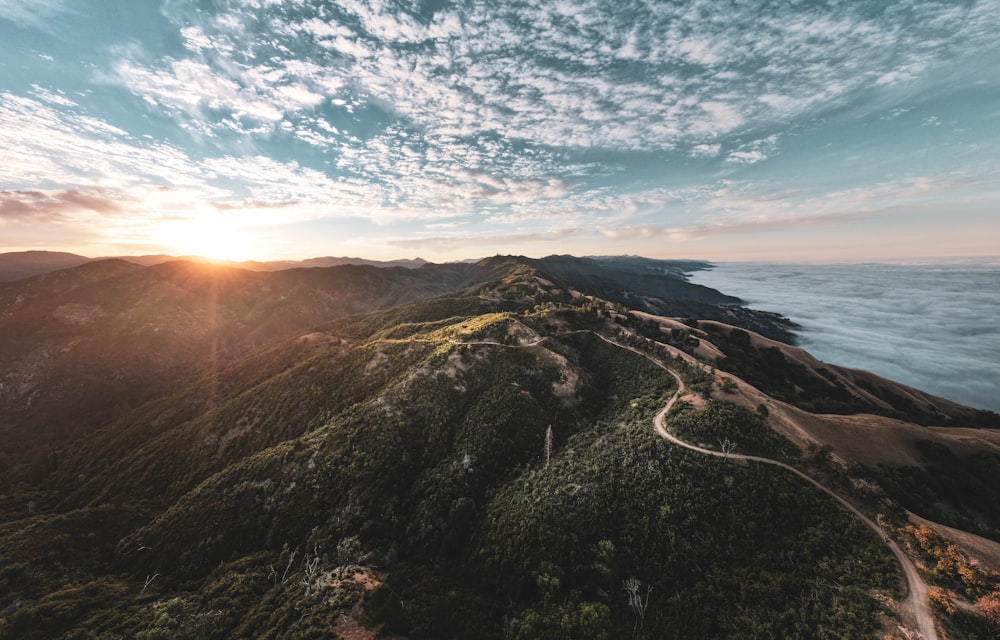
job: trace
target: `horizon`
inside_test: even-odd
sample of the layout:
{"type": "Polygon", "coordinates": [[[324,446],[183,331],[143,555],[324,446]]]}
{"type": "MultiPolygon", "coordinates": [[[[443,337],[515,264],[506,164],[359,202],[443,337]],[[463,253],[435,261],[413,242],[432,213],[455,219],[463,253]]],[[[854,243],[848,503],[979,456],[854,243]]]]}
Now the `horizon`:
{"type": "Polygon", "coordinates": [[[862,266],[867,265],[896,266],[1000,266],[1000,254],[964,256],[916,256],[904,258],[876,260],[842,260],[838,261],[818,260],[714,260],[696,257],[684,258],[656,258],[633,253],[579,255],[571,253],[552,253],[541,255],[529,255],[513,253],[499,253],[441,261],[427,260],[420,256],[398,256],[381,259],[368,258],[362,255],[324,255],[274,260],[261,260],[254,258],[243,260],[233,260],[201,255],[179,255],[163,253],[151,254],[131,254],[90,256],[70,251],[43,249],[28,249],[26,250],[0,252],[0,256],[33,253],[68,254],[91,261],[102,260],[152,258],[169,258],[173,260],[198,262],[220,266],[238,267],[245,264],[266,264],[286,262],[292,264],[317,260],[355,260],[379,263],[406,262],[423,262],[427,264],[450,264],[462,262],[472,263],[494,257],[526,258],[530,260],[540,260],[551,257],[566,256],[576,258],[639,258],[672,262],[701,262],[711,265],[775,265],[820,267],[825,266],[862,266]]]}
{"type": "Polygon", "coordinates": [[[316,7],[276,0],[246,8],[225,2],[207,9],[189,0],[133,5],[122,0],[50,1],[28,5],[0,0],[0,164],[0,252],[49,249],[88,255],[182,254],[237,261],[298,260],[317,255],[360,255],[383,262],[404,254],[444,263],[497,252],[529,255],[639,254],[660,259],[849,263],[995,256],[1000,229],[1000,160],[993,151],[1000,145],[1000,86],[987,81],[1000,61],[993,39],[1000,23],[999,0],[979,0],[953,7],[908,0],[890,7],[857,4],[719,7],[708,2],[679,7],[628,2],[615,5],[523,2],[515,12],[505,5],[425,2],[404,7],[380,0],[316,7]]]}

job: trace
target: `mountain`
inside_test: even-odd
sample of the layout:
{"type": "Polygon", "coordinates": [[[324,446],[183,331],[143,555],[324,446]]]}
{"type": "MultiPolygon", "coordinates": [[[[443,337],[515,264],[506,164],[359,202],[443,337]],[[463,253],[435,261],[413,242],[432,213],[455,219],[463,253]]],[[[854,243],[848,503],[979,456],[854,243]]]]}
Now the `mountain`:
{"type": "Polygon", "coordinates": [[[234,266],[256,270],[272,271],[291,268],[328,267],[347,265],[360,265],[380,267],[394,267],[417,268],[429,263],[421,258],[386,261],[371,260],[353,257],[328,257],[309,258],[301,261],[279,261],[261,262],[251,261],[231,264],[234,266]]]}
{"type": "Polygon", "coordinates": [[[662,315],[694,317],[721,321],[750,329],[779,341],[794,342],[795,324],[777,314],[756,310],[751,311],[741,307],[742,301],[737,297],[721,293],[711,288],[689,283],[687,274],[692,271],[711,268],[711,263],[687,260],[681,261],[655,260],[632,256],[587,258],[567,256],[552,256],[530,263],[571,289],[583,291],[631,309],[662,315]]]}
{"type": "Polygon", "coordinates": [[[20,638],[136,637],[245,638],[347,637],[606,638],[897,637],[926,627],[927,605],[909,596],[925,586],[914,563],[939,587],[937,621],[948,637],[987,637],[990,622],[970,603],[1000,588],[988,551],[1000,546],[1000,513],[992,487],[1000,480],[1000,441],[987,426],[994,417],[877,377],[815,361],[800,349],[737,325],[687,315],[694,307],[753,321],[780,333],[793,329],[775,316],[743,309],[729,296],[685,282],[683,267],[634,260],[496,256],[473,264],[425,265],[415,269],[344,266],[260,272],[176,261],[147,267],[111,259],[0,286],[0,355],[14,365],[1,381],[4,452],[0,501],[0,634],[20,638]],[[747,460],[744,453],[787,464],[833,489],[883,527],[878,534],[816,486],[778,466],[747,460]],[[665,404],[667,425],[678,437],[716,450],[717,456],[663,441],[652,425],[665,404]],[[684,310],[675,318],[627,308],[625,300],[645,309],[684,310]],[[892,536],[913,560],[901,561],[881,536],[892,536]],[[878,435],[878,448],[857,444],[878,435]]]}
{"type": "Polygon", "coordinates": [[[170,389],[177,380],[202,377],[246,355],[274,340],[327,321],[465,287],[488,276],[488,270],[443,266],[415,269],[344,266],[325,269],[301,269],[267,273],[185,262],[171,262],[142,267],[117,259],[94,262],[0,286],[0,356],[7,365],[0,374],[0,427],[10,432],[0,451],[13,451],[20,461],[33,452],[19,436],[27,433],[37,446],[40,434],[85,430],[170,389]]]}
{"type": "MultiPolygon", "coordinates": [[[[120,259],[98,261],[0,286],[0,355],[8,365],[0,374],[0,427],[10,432],[1,450],[22,461],[47,452],[39,433],[50,433],[57,441],[63,432],[82,432],[171,389],[177,381],[209,375],[279,338],[287,338],[326,321],[456,291],[465,293],[523,270],[549,269],[563,285],[587,291],[603,291],[603,281],[591,282],[593,266],[585,260],[492,258],[473,264],[427,265],[411,269],[347,265],[259,272],[181,261],[142,267],[120,259]],[[19,436],[30,433],[32,447],[19,436]]],[[[696,299],[729,303],[735,299],[676,278],[660,277],[673,283],[651,288],[645,276],[637,280],[637,294],[661,307],[684,309],[696,299]],[[666,292],[675,297],[668,302],[651,296],[666,292]]],[[[529,301],[537,290],[524,284],[520,301],[529,301]]],[[[608,272],[623,281],[627,272],[616,270],[608,272]]]]}
{"type": "Polygon", "coordinates": [[[9,282],[57,270],[73,267],[88,262],[90,258],[66,252],[38,251],[25,251],[19,252],[0,253],[0,282],[9,282]]]}
{"type": "MultiPolygon", "coordinates": [[[[178,257],[164,254],[153,254],[137,256],[115,256],[114,258],[144,266],[152,266],[168,262],[180,261],[196,262],[245,269],[255,271],[276,271],[297,268],[324,267],[347,265],[363,265],[379,267],[394,267],[417,268],[428,263],[420,258],[382,261],[348,257],[319,257],[295,261],[290,260],[278,261],[220,261],[191,256],[178,257]]],[[[21,252],[0,253],[0,282],[10,282],[42,274],[73,267],[96,260],[106,260],[111,258],[90,258],[70,253],[46,251],[27,251],[21,252]]]]}

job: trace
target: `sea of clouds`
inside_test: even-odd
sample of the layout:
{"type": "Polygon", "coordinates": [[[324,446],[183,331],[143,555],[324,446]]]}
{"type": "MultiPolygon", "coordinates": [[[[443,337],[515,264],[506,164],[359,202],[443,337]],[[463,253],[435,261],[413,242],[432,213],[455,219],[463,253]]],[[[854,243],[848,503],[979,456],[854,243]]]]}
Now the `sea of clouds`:
{"type": "Polygon", "coordinates": [[[799,345],[819,359],[837,365],[860,368],[946,398],[978,408],[1000,412],[1000,260],[937,264],[853,264],[823,265],[740,263],[718,263],[714,269],[693,273],[692,281],[742,298],[749,307],[779,312],[803,326],[799,333],[799,345]]]}

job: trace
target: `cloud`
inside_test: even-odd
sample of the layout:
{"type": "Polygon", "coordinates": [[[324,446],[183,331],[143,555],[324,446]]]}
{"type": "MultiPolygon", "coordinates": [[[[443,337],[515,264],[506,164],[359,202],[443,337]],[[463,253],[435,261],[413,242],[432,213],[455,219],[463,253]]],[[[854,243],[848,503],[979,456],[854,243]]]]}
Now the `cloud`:
{"type": "Polygon", "coordinates": [[[108,194],[96,189],[71,189],[43,191],[0,191],[0,245],[5,245],[5,250],[20,250],[33,247],[48,249],[59,248],[78,249],[84,245],[94,248],[112,238],[106,247],[125,241],[126,236],[118,232],[130,226],[128,212],[114,194],[108,194]]]}
{"type": "Polygon", "coordinates": [[[71,12],[70,5],[64,0],[31,0],[30,2],[22,0],[0,0],[0,21],[8,21],[22,28],[31,28],[43,31],[51,31],[50,21],[59,16],[71,12]]]}
{"type": "Polygon", "coordinates": [[[651,238],[663,235],[669,235],[671,230],[663,227],[649,226],[636,226],[632,227],[622,227],[618,228],[610,227],[601,227],[597,230],[606,237],[618,240],[624,240],[640,238],[651,238]]]}
{"type": "Polygon", "coordinates": [[[122,205],[99,191],[63,190],[50,192],[30,191],[0,191],[0,219],[25,219],[51,221],[63,219],[82,212],[104,215],[114,215],[122,212],[122,205]]]}
{"type": "Polygon", "coordinates": [[[723,265],[710,272],[698,272],[692,280],[752,300],[755,307],[782,312],[803,325],[800,344],[817,358],[840,365],[869,370],[929,392],[978,407],[1000,411],[1000,399],[995,392],[1000,383],[996,362],[1000,359],[1000,342],[995,319],[1000,313],[1000,296],[982,294],[996,289],[995,269],[971,268],[966,265],[947,266],[936,263],[932,269],[906,268],[874,264],[856,265],[773,265],[759,264],[723,265]]]}
{"type": "MultiPolygon", "coordinates": [[[[665,236],[674,241],[683,242],[729,234],[739,234],[797,229],[826,225],[845,225],[882,216],[906,214],[933,205],[949,208],[983,202],[995,202],[1000,196],[1000,176],[995,171],[982,174],[957,174],[931,177],[919,176],[833,191],[817,191],[802,189],[769,189],[759,183],[724,181],[713,190],[690,190],[673,194],[684,202],[681,208],[699,211],[696,221],[685,224],[600,225],[599,232],[608,239],[621,240],[665,236]]],[[[676,222],[681,222],[684,217],[679,215],[676,222]]]]}
{"type": "MultiPolygon", "coordinates": [[[[281,121],[285,110],[293,110],[299,106],[299,102],[284,95],[280,88],[263,90],[260,85],[249,83],[244,85],[231,78],[216,72],[206,63],[190,60],[171,60],[167,69],[151,69],[124,62],[118,65],[116,72],[118,77],[149,103],[171,110],[179,110],[194,116],[193,121],[200,124],[198,130],[209,134],[217,125],[212,122],[203,122],[208,111],[223,111],[237,122],[243,123],[250,121],[250,127],[281,121]]],[[[267,76],[260,70],[256,70],[257,76],[267,76]]],[[[222,124],[226,128],[232,125],[222,124]]]]}
{"type": "MultiPolygon", "coordinates": [[[[913,15],[869,11],[849,4],[821,10],[804,4],[727,8],[725,16],[711,3],[654,6],[630,1],[615,7],[593,0],[568,5],[528,1],[512,7],[487,3],[443,7],[431,13],[372,0],[352,0],[316,8],[294,1],[263,3],[257,13],[223,3],[214,11],[196,11],[193,3],[175,0],[166,14],[176,22],[187,54],[155,59],[139,51],[123,50],[113,77],[154,109],[168,114],[187,130],[231,151],[261,144],[304,144],[325,160],[303,168],[326,174],[338,194],[348,184],[364,204],[389,215],[448,216],[480,211],[499,221],[551,210],[543,201],[562,198],[564,211],[589,208],[598,181],[619,169],[598,159],[589,163],[567,162],[561,148],[623,152],[668,152],[681,148],[694,158],[716,158],[732,166],[756,164],[779,152],[776,144],[762,142],[772,130],[808,113],[821,113],[893,74],[918,77],[932,67],[941,51],[972,44],[957,38],[971,9],[912,7],[913,15]],[[933,17],[937,45],[930,47],[922,19],[933,17]]],[[[252,198],[294,197],[291,191],[254,182],[252,198]]]]}
{"type": "Polygon", "coordinates": [[[494,176],[488,173],[460,170],[453,175],[460,181],[463,191],[471,198],[493,204],[505,204],[532,203],[541,200],[549,200],[563,198],[570,190],[565,182],[553,179],[545,180],[514,180],[494,176]]]}
{"type": "Polygon", "coordinates": [[[37,100],[0,92],[0,166],[4,166],[4,185],[8,188],[93,187],[104,181],[113,187],[142,184],[165,185],[189,185],[202,183],[188,156],[175,147],[160,143],[138,141],[122,130],[94,117],[37,100]]]}
{"type": "Polygon", "coordinates": [[[524,2],[513,8],[486,3],[439,10],[430,17],[380,2],[353,0],[318,10],[294,2],[271,3],[292,19],[265,19],[234,9],[216,14],[188,12],[183,15],[200,23],[181,28],[193,59],[122,65],[119,79],[138,94],[184,110],[189,105],[220,105],[237,113],[272,121],[314,106],[324,99],[377,105],[441,144],[471,144],[462,138],[490,135],[535,145],[644,150],[673,148],[681,143],[714,144],[711,139],[768,122],[785,122],[810,110],[832,108],[847,95],[867,91],[871,85],[920,77],[947,48],[972,46],[959,38],[971,9],[910,6],[911,13],[874,13],[854,4],[822,9],[803,4],[778,6],[762,12],[760,7],[728,7],[724,18],[713,4],[649,7],[636,1],[612,8],[595,0],[584,0],[571,11],[549,3],[524,2]],[[934,20],[933,47],[924,20],[934,20]],[[306,64],[298,69],[281,66],[292,59],[306,64]]]}
{"type": "MultiPolygon", "coordinates": [[[[339,216],[360,217],[382,224],[403,219],[438,225],[473,219],[499,232],[543,225],[600,225],[606,234],[714,233],[743,224],[782,224],[835,214],[858,194],[825,192],[838,204],[799,196],[767,200],[764,189],[719,183],[718,177],[773,170],[773,159],[795,143],[797,131],[840,117],[848,103],[878,114],[903,112],[898,103],[935,74],[991,44],[1000,13],[994,0],[958,4],[905,2],[905,10],[881,12],[864,3],[790,3],[721,5],[705,0],[684,3],[608,2],[425,3],[354,0],[330,3],[169,0],[162,11],[175,33],[163,34],[164,50],[152,39],[107,44],[104,70],[96,73],[104,98],[53,90],[40,81],[23,95],[0,93],[0,165],[6,168],[1,188],[49,193],[97,191],[137,217],[185,217],[197,209],[232,212],[260,224],[339,216]],[[656,189],[674,168],[688,163],[718,170],[697,186],[656,189]],[[100,116],[99,105],[111,99],[128,106],[129,117],[100,116]],[[149,131],[168,143],[142,137],[149,131]]],[[[50,0],[22,5],[0,0],[0,16],[30,12],[56,17],[65,6],[50,0]]],[[[872,211],[890,206],[888,196],[870,194],[872,211]]],[[[51,210],[70,211],[68,202],[51,210]]]]}
{"type": "Polygon", "coordinates": [[[721,150],[721,144],[710,144],[703,143],[692,146],[690,153],[691,157],[714,157],[718,156],[721,150]]]}
{"type": "Polygon", "coordinates": [[[364,185],[347,181],[335,181],[320,171],[299,165],[296,161],[280,162],[266,156],[224,157],[204,159],[199,165],[207,176],[226,181],[238,181],[250,199],[258,203],[288,203],[311,202],[336,205],[353,202],[359,207],[374,206],[377,200],[373,196],[372,190],[364,185]]]}
{"type": "Polygon", "coordinates": [[[504,252],[504,247],[522,247],[527,244],[538,243],[549,243],[567,239],[582,233],[582,229],[574,228],[567,228],[537,232],[525,232],[509,234],[474,234],[405,238],[389,240],[387,244],[409,250],[428,251],[447,253],[457,250],[487,247],[500,252],[504,252]]]}
{"type": "Polygon", "coordinates": [[[55,91],[42,87],[37,84],[32,84],[32,94],[36,97],[49,104],[59,107],[79,107],[78,103],[67,98],[63,92],[59,91],[55,91]]]}
{"type": "MultiPolygon", "coordinates": [[[[262,208],[278,204],[294,205],[283,211],[283,222],[337,215],[379,216],[384,200],[380,188],[358,179],[335,179],[322,172],[291,161],[281,162],[265,156],[218,156],[196,159],[174,146],[136,139],[123,131],[94,118],[71,111],[63,111],[39,101],[0,92],[0,162],[5,168],[5,184],[14,188],[4,192],[7,215],[79,216],[86,210],[105,214],[126,208],[133,217],[145,216],[152,222],[159,218],[196,216],[205,208],[241,209],[251,218],[262,208]],[[75,187],[31,189],[29,185],[51,186],[69,184],[75,187]]],[[[412,211],[398,211],[396,215],[411,215],[412,211]]]]}
{"type": "Polygon", "coordinates": [[[875,81],[875,85],[889,85],[916,79],[924,69],[925,65],[923,62],[915,62],[915,63],[891,70],[878,77],[875,81]]]}
{"type": "Polygon", "coordinates": [[[729,153],[724,160],[728,163],[742,164],[744,165],[755,164],[766,159],[776,151],[779,137],[778,133],[741,145],[735,150],[729,153]]]}
{"type": "Polygon", "coordinates": [[[732,162],[740,164],[753,164],[765,160],[767,156],[762,152],[758,150],[751,151],[735,151],[728,154],[726,158],[726,162],[732,162]]]}
{"type": "Polygon", "coordinates": [[[826,224],[837,224],[855,219],[870,217],[877,212],[867,211],[845,213],[790,217],[749,219],[743,220],[719,220],[691,226],[643,226],[612,228],[600,228],[599,231],[606,237],[617,240],[644,239],[664,236],[675,242],[686,242],[726,234],[781,230],[826,224]]]}

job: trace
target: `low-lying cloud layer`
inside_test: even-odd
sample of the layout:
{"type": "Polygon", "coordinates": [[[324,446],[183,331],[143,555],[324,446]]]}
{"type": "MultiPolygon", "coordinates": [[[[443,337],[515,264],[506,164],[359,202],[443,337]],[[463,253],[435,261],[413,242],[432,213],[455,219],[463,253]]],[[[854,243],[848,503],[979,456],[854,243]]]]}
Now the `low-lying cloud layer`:
{"type": "Polygon", "coordinates": [[[947,265],[925,266],[861,265],[778,265],[725,263],[712,271],[696,273],[692,280],[741,297],[752,307],[783,313],[803,326],[800,345],[816,357],[830,363],[867,370],[920,389],[974,407],[1000,412],[1000,371],[995,364],[1000,361],[1000,328],[995,321],[1000,315],[1000,265],[947,265]]]}

